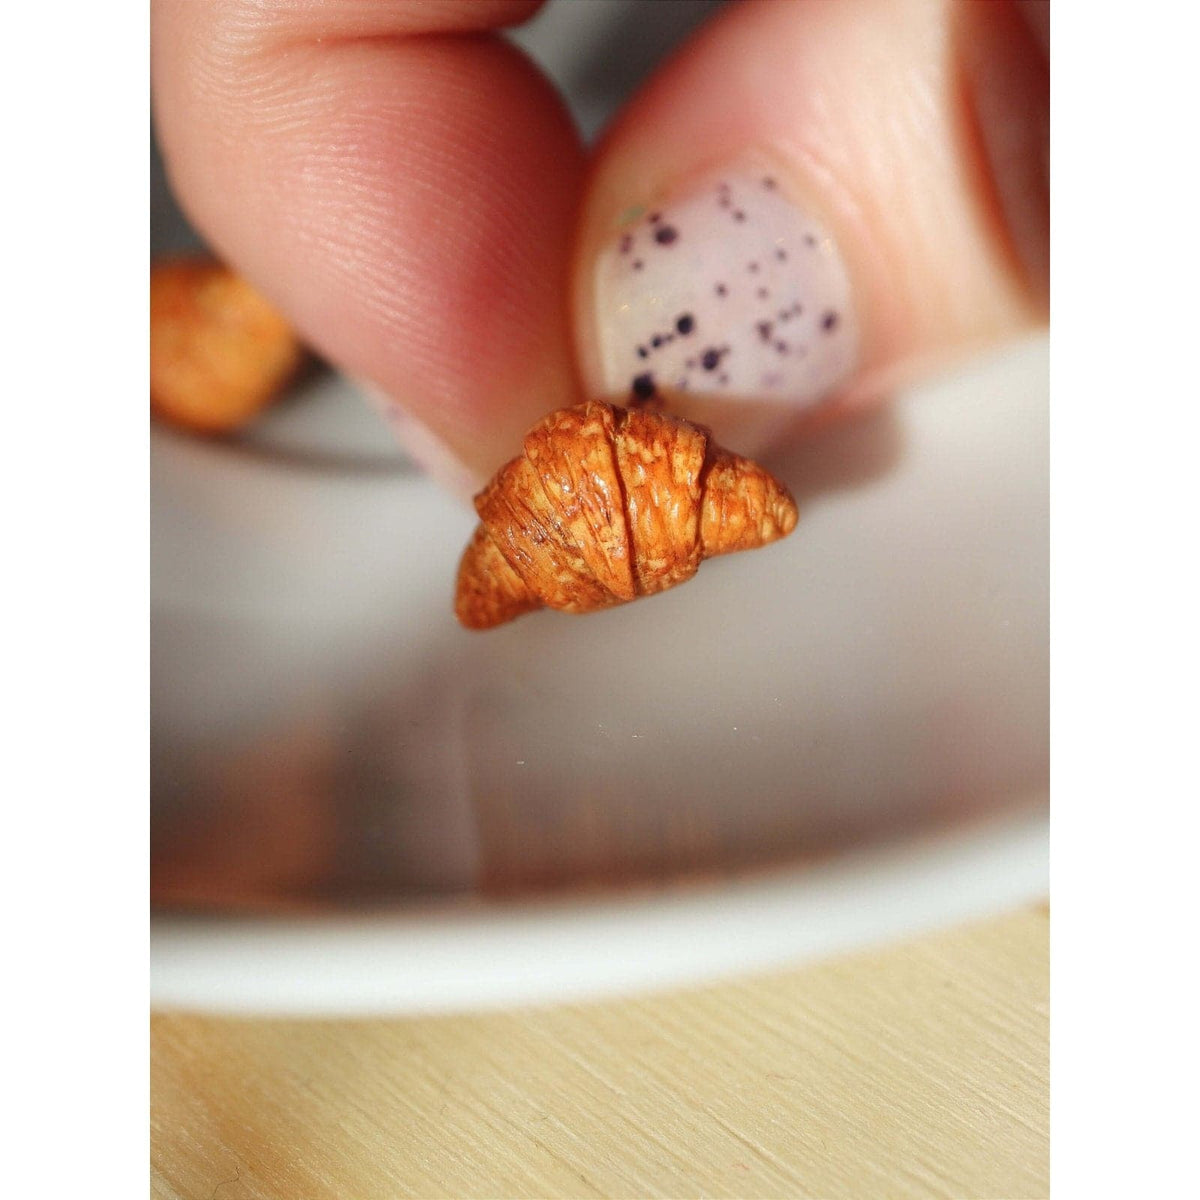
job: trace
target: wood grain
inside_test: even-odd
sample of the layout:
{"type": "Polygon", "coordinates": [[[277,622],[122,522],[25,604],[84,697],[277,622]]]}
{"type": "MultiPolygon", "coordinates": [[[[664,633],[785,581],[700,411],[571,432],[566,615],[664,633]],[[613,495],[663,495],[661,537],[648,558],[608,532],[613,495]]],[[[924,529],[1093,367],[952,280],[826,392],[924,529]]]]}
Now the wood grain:
{"type": "Polygon", "coordinates": [[[1039,1198],[1048,1195],[1048,912],[1041,907],[972,927],[817,966],[707,988],[605,1003],[459,1017],[360,1021],[252,1021],[163,1014],[152,1019],[152,1195],[159,1200],[207,1200],[435,1197],[606,1197],[1039,1198]]]}

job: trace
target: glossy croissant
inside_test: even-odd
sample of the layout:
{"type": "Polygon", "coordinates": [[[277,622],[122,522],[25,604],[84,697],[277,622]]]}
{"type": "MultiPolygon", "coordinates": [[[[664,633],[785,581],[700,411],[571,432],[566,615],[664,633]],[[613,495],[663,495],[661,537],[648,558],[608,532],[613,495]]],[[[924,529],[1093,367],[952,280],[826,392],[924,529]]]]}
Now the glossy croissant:
{"type": "Polygon", "coordinates": [[[704,430],[678,418],[644,410],[625,410],[600,401],[591,401],[549,414],[526,435],[523,454],[505,465],[474,499],[480,523],[463,556],[458,573],[455,612],[461,624],[472,629],[489,629],[542,606],[580,614],[620,604],[670,588],[691,578],[704,558],[762,546],[789,534],[797,522],[796,504],[785,487],[758,465],[716,446],[704,430]]]}

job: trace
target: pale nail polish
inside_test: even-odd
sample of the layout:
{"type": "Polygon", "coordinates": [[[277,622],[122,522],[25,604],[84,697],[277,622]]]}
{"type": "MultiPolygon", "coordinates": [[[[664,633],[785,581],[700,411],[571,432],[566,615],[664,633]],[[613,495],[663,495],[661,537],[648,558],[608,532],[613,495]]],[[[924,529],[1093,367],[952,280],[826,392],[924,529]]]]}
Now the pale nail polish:
{"type": "Polygon", "coordinates": [[[783,185],[767,173],[720,175],[656,209],[635,213],[597,260],[593,301],[602,391],[633,405],[661,400],[682,413],[709,400],[736,402],[795,411],[814,407],[850,375],[856,363],[858,339],[847,271],[829,233],[788,198],[783,185]]]}
{"type": "Polygon", "coordinates": [[[412,415],[400,404],[372,383],[359,379],[356,383],[372,407],[381,415],[399,444],[422,470],[443,488],[459,498],[468,501],[483,483],[429,427],[412,415]]]}

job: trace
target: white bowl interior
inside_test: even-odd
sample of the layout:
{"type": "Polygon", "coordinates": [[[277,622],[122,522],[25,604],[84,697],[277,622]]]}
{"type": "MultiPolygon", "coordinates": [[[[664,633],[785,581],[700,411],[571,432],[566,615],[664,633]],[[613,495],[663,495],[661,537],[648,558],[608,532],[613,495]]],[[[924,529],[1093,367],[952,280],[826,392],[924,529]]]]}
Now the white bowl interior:
{"type": "MultiPolygon", "coordinates": [[[[685,978],[835,949],[1011,904],[1044,891],[1048,718],[1047,345],[1036,337],[925,385],[771,463],[797,494],[803,517],[791,539],[762,551],[707,563],[686,588],[586,619],[541,612],[483,636],[458,629],[450,609],[455,567],[474,515],[414,471],[352,388],[333,374],[315,375],[242,441],[213,444],[157,428],[152,437],[152,591],[154,990],[157,1002],[279,1011],[354,1011],[541,998],[685,978]]],[[[622,37],[624,5],[554,7],[519,35],[566,88],[586,128],[595,129],[631,81],[597,75],[605,38],[622,37]],[[597,25],[583,41],[575,22],[597,25]]],[[[168,229],[158,245],[182,244],[168,229]]]]}

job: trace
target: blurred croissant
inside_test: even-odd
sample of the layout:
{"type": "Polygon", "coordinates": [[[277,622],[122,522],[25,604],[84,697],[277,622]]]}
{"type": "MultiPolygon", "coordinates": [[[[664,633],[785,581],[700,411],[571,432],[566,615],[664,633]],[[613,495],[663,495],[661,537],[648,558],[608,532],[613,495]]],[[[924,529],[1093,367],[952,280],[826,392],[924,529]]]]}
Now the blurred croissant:
{"type": "Polygon", "coordinates": [[[526,435],[523,455],[506,464],[474,500],[480,522],[459,566],[455,611],[460,623],[471,629],[488,629],[543,606],[574,613],[591,612],[664,590],[690,579],[704,558],[762,546],[790,533],[798,520],[796,506],[788,491],[764,469],[713,444],[705,431],[685,421],[648,411],[628,411],[597,400],[551,413],[526,435]]]}

